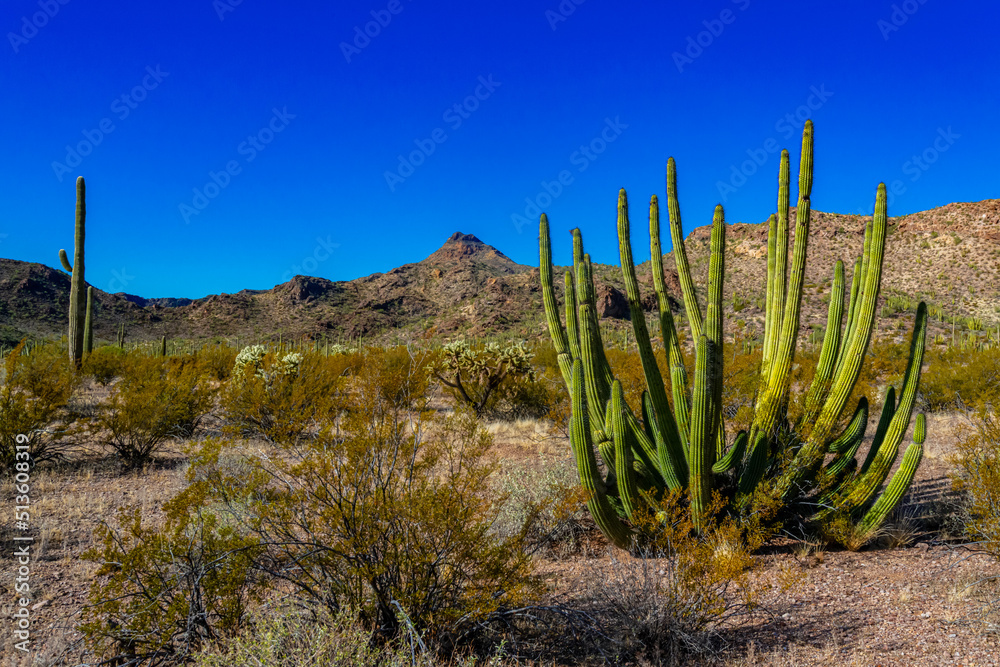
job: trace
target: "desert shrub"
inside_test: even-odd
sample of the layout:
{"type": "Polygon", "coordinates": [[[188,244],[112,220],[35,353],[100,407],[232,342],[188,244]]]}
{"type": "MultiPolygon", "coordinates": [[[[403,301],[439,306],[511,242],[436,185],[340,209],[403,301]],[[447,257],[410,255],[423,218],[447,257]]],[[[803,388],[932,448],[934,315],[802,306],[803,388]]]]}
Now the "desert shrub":
{"type": "Polygon", "coordinates": [[[38,345],[33,347],[30,353],[24,352],[24,344],[19,344],[4,359],[2,384],[0,388],[0,461],[6,469],[14,461],[17,444],[27,444],[29,454],[34,464],[48,460],[60,458],[64,455],[65,438],[74,419],[65,408],[78,383],[78,377],[62,350],[57,345],[38,345]]]}
{"type": "Polygon", "coordinates": [[[294,586],[300,597],[325,606],[333,613],[352,611],[357,620],[379,637],[398,637],[401,630],[396,604],[402,606],[415,628],[429,642],[445,647],[501,607],[520,603],[536,590],[522,532],[504,538],[490,533],[499,513],[487,483],[495,467],[485,458],[492,439],[468,414],[444,419],[400,410],[371,388],[362,384],[351,394],[352,409],[346,412],[337,429],[324,429],[318,437],[289,447],[287,457],[247,457],[239,474],[216,470],[223,443],[209,441],[191,464],[192,485],[188,491],[224,505],[266,549],[258,567],[294,586]]]}
{"type": "Polygon", "coordinates": [[[563,553],[575,551],[579,546],[579,537],[594,525],[585,506],[586,496],[572,461],[564,459],[541,468],[522,465],[506,465],[499,471],[492,483],[498,502],[498,516],[493,528],[494,533],[508,539],[520,533],[524,534],[526,547],[532,552],[550,552],[563,553]]]}
{"type": "Polygon", "coordinates": [[[358,378],[359,382],[363,383],[368,391],[374,391],[391,406],[400,409],[418,406],[426,400],[429,380],[428,361],[431,357],[430,353],[413,350],[402,345],[391,349],[368,348],[353,355],[339,355],[333,358],[334,364],[343,365],[343,374],[358,378]]]}
{"type": "Polygon", "coordinates": [[[957,444],[957,451],[954,457],[955,471],[953,479],[956,488],[966,499],[965,527],[969,536],[980,542],[983,549],[1000,559],[1000,420],[991,408],[981,407],[971,415],[970,423],[964,427],[957,444]]]}
{"type": "Polygon", "coordinates": [[[84,607],[81,629],[91,649],[110,664],[160,665],[185,663],[206,643],[234,635],[243,627],[249,606],[265,590],[265,582],[254,575],[252,563],[259,548],[251,538],[239,533],[216,514],[199,507],[189,512],[183,506],[175,506],[168,511],[166,526],[161,529],[144,526],[139,508],[120,509],[117,529],[104,522],[94,531],[98,545],[84,554],[84,558],[100,564],[90,589],[90,604],[84,607]]]}
{"type": "Polygon", "coordinates": [[[229,379],[233,369],[237,353],[236,349],[227,345],[219,344],[206,346],[197,351],[196,356],[198,368],[208,377],[219,382],[229,379]]]}
{"type": "Polygon", "coordinates": [[[682,495],[677,493],[663,497],[656,510],[645,508],[636,521],[648,538],[633,557],[612,552],[610,562],[589,578],[593,583],[590,593],[594,603],[593,613],[599,614],[609,626],[606,630],[622,639],[627,654],[641,656],[658,664],[686,664],[685,659],[711,651],[719,629],[726,623],[755,611],[760,604],[763,586],[754,583],[751,577],[755,563],[752,554],[768,537],[757,528],[748,531],[732,518],[721,516],[722,500],[717,496],[709,513],[711,517],[701,535],[697,537],[682,495]]]}
{"type": "Polygon", "coordinates": [[[281,353],[268,352],[262,345],[245,347],[235,358],[232,375],[222,390],[221,403],[228,423],[225,428],[229,434],[243,436],[259,436],[276,443],[292,443],[302,438],[321,420],[330,417],[335,411],[342,386],[341,376],[337,375],[329,359],[319,354],[281,353]]]}
{"type": "Polygon", "coordinates": [[[511,344],[503,347],[494,342],[475,347],[463,340],[445,345],[438,356],[429,366],[428,371],[444,385],[457,404],[469,407],[479,416],[498,418],[511,418],[512,414],[520,413],[544,412],[545,394],[544,386],[535,386],[537,380],[531,361],[531,355],[523,344],[511,344]]]}
{"type": "MultiPolygon", "coordinates": [[[[959,516],[967,536],[974,540],[978,549],[1000,560],[1000,421],[991,407],[983,406],[971,414],[970,422],[960,433],[954,463],[953,483],[961,498],[959,516]]],[[[979,581],[973,587],[973,593],[980,603],[975,620],[982,629],[995,634],[1000,631],[1000,577],[994,574],[979,581]]]]}
{"type": "Polygon", "coordinates": [[[953,409],[962,405],[973,407],[997,402],[1000,397],[1000,349],[995,348],[986,350],[949,348],[944,350],[931,350],[928,369],[921,378],[921,392],[927,403],[927,410],[953,409]]]}
{"type": "Polygon", "coordinates": [[[168,438],[184,438],[192,436],[199,423],[214,405],[214,390],[193,365],[179,366],[173,369],[161,359],[131,354],[122,372],[122,378],[114,387],[107,400],[98,406],[97,425],[101,427],[103,443],[114,450],[126,468],[136,468],[146,463],[168,438]]]}
{"type": "Polygon", "coordinates": [[[94,350],[86,356],[82,364],[82,371],[84,375],[90,376],[98,383],[103,386],[110,384],[115,378],[119,377],[126,363],[126,353],[116,346],[102,346],[94,350]]]}
{"type": "Polygon", "coordinates": [[[197,656],[194,663],[197,667],[229,667],[233,665],[266,665],[270,667],[299,667],[303,665],[351,665],[357,667],[431,667],[447,664],[453,667],[472,667],[477,664],[486,667],[499,667],[504,664],[502,647],[487,661],[478,661],[473,657],[462,660],[438,661],[433,656],[420,654],[420,639],[415,636],[403,645],[372,645],[365,630],[358,625],[350,614],[333,615],[322,608],[301,609],[290,607],[253,614],[251,624],[239,636],[213,647],[197,656]]]}

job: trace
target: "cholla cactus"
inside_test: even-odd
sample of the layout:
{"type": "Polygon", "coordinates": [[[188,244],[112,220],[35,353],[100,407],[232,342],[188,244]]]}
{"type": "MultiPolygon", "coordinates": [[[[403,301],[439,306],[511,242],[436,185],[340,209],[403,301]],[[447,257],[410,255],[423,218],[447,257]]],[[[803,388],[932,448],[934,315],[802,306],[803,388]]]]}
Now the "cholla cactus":
{"type": "Polygon", "coordinates": [[[501,386],[509,378],[523,377],[531,382],[535,381],[535,374],[530,362],[533,355],[526,350],[523,343],[511,344],[503,348],[496,342],[490,342],[480,348],[473,348],[465,339],[443,345],[443,357],[427,368],[439,381],[451,388],[460,400],[473,408],[478,417],[483,414],[501,386]]]}
{"type": "Polygon", "coordinates": [[[263,345],[251,345],[243,348],[236,356],[233,375],[236,376],[244,376],[249,373],[256,374],[260,371],[267,351],[263,345]]]}
{"type": "Polygon", "coordinates": [[[284,355],[278,365],[278,372],[284,375],[292,375],[297,374],[303,359],[303,355],[298,352],[291,352],[284,355]]]}

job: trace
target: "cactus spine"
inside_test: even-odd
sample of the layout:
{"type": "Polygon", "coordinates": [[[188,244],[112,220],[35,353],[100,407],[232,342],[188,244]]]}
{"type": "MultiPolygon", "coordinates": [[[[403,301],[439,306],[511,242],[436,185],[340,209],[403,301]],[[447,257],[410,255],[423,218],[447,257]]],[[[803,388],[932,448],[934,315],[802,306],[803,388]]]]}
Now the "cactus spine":
{"type": "MultiPolygon", "coordinates": [[[[692,396],[664,281],[657,197],[651,197],[649,212],[651,263],[659,313],[659,324],[669,368],[671,407],[663,376],[659,371],[642,307],[632,250],[626,192],[619,191],[617,225],[622,269],[636,343],[646,385],[641,404],[641,423],[632,411],[607,362],[596,313],[592,273],[579,230],[573,229],[573,271],[565,273],[565,330],[558,311],[553,277],[549,219],[543,213],[540,219],[540,273],[546,317],[562,374],[572,397],[571,442],[583,485],[591,494],[588,505],[602,530],[614,544],[627,549],[634,538],[627,522],[640,507],[639,499],[653,500],[668,490],[687,489],[694,526],[703,530],[712,493],[723,491],[733,509],[751,503],[762,480],[768,476],[763,492],[783,504],[784,511],[805,520],[823,521],[828,510],[813,514],[818,503],[830,503],[836,511],[862,518],[859,530],[875,530],[906,493],[920,459],[918,450],[909,447],[902,466],[882,495],[874,499],[895,460],[901,436],[909,422],[918,384],[926,333],[926,305],[918,306],[908,365],[898,405],[890,388],[868,460],[861,466],[854,457],[866,433],[868,402],[861,400],[847,425],[841,420],[871,338],[881,277],[887,219],[885,186],[878,186],[874,219],[866,225],[864,253],[855,263],[844,323],[846,287],[843,261],[835,265],[827,323],[816,376],[805,397],[803,415],[796,425],[806,432],[785,434],[790,390],[790,376],[799,330],[810,217],[813,164],[813,125],[809,120],[803,130],[793,248],[789,254],[790,194],[790,162],[787,150],[780,157],[777,211],[768,221],[767,306],[759,386],[750,430],[740,432],[727,452],[722,421],[722,290],[724,274],[725,228],[723,207],[717,206],[713,219],[706,310],[700,311],[681,230],[674,159],[667,162],[667,193],[673,250],[695,353],[692,396]],[[607,465],[607,479],[599,477],[595,447],[607,465]],[[826,454],[835,455],[825,466],[826,454]]],[[[924,430],[920,420],[915,441],[924,430]]]]}
{"type": "Polygon", "coordinates": [[[84,255],[86,209],[85,198],[85,182],[83,177],[77,177],[76,188],[75,238],[73,263],[70,264],[66,251],[60,248],[59,255],[62,266],[71,276],[68,335],[68,344],[69,358],[74,367],[80,365],[84,351],[84,334],[86,327],[86,313],[84,309],[85,264],[84,255]]]}

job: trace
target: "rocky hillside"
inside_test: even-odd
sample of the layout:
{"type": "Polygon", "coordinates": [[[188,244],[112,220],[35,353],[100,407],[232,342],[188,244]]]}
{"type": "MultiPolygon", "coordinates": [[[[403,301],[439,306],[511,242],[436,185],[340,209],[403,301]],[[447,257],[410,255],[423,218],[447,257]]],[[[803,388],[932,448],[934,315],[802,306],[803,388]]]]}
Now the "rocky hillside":
{"type": "MultiPolygon", "coordinates": [[[[96,292],[96,338],[112,340],[119,323],[124,322],[132,341],[164,336],[184,338],[298,336],[384,340],[442,339],[458,335],[510,335],[527,339],[545,335],[537,268],[518,264],[471,234],[456,233],[425,260],[354,280],[332,282],[322,278],[298,276],[269,290],[248,290],[196,299],[145,299],[131,295],[96,292]]],[[[1000,324],[1000,199],[973,203],[958,203],[890,220],[882,290],[883,304],[896,295],[940,306],[945,313],[979,318],[987,328],[1000,324]]],[[[5,342],[25,334],[58,335],[64,331],[70,278],[64,272],[41,265],[0,258],[0,333],[5,342]]],[[[803,337],[825,325],[826,302],[835,260],[844,259],[849,282],[854,260],[861,254],[866,217],[813,211],[803,307],[803,337]]],[[[762,332],[767,223],[730,225],[727,231],[726,286],[727,328],[745,327],[752,332],[762,332]]],[[[612,329],[628,317],[619,267],[600,265],[595,268],[600,313],[612,329]]],[[[701,293],[707,279],[709,227],[694,228],[687,240],[688,253],[701,293]]],[[[879,319],[880,333],[906,334],[913,317],[891,305],[879,319]]],[[[646,307],[653,312],[655,303],[648,263],[638,268],[646,307]]],[[[672,255],[664,256],[668,282],[675,308],[682,308],[672,255]]],[[[633,221],[635,253],[641,256],[649,239],[638,219],[633,221]]],[[[951,325],[936,324],[936,331],[951,331],[951,325]]]]}

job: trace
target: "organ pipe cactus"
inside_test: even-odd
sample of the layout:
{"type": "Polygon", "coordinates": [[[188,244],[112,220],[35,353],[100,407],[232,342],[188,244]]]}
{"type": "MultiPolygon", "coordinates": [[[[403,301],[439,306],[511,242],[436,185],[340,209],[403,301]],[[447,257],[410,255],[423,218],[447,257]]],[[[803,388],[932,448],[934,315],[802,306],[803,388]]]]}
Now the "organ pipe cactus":
{"type": "Polygon", "coordinates": [[[84,271],[85,267],[84,254],[86,208],[85,199],[85,182],[82,176],[77,178],[76,185],[75,243],[73,264],[70,264],[66,251],[61,248],[59,255],[62,266],[71,276],[68,335],[69,360],[77,367],[81,363],[84,350],[84,334],[86,327],[86,316],[84,300],[84,290],[85,284],[84,271]]]}
{"type": "Polygon", "coordinates": [[[702,531],[713,494],[723,493],[732,512],[751,509],[759,493],[779,503],[785,520],[822,523],[835,513],[859,520],[858,529],[872,534],[904,496],[920,461],[923,424],[884,493],[878,493],[897,457],[900,440],[909,423],[919,381],[927,324],[926,305],[918,306],[907,370],[897,404],[895,390],[890,387],[871,449],[861,466],[855,458],[867,428],[868,404],[863,398],[854,411],[844,413],[871,339],[880,284],[887,223],[886,189],[878,185],[873,219],[866,224],[863,255],[855,262],[848,296],[843,261],[835,266],[825,335],[816,374],[805,396],[795,428],[788,427],[791,373],[799,330],[809,233],[813,171],[813,126],[810,120],[804,126],[798,176],[798,202],[793,215],[790,206],[790,158],[783,150],[779,166],[777,211],[768,219],[766,307],[762,360],[751,428],[736,434],[728,448],[722,421],[723,367],[722,303],[726,228],[722,206],[717,206],[712,224],[708,287],[703,310],[696,294],[682,234],[675,161],[667,162],[667,197],[673,252],[696,357],[691,389],[664,281],[658,201],[652,196],[649,211],[650,246],[660,334],[666,353],[668,375],[661,375],[646,322],[632,250],[627,194],[621,189],[618,202],[618,239],[626,295],[646,387],[637,413],[628,405],[605,357],[596,310],[591,268],[579,230],[573,230],[573,268],[565,273],[565,328],[558,310],[548,217],[540,217],[540,275],[546,319],[562,376],[572,397],[571,443],[583,485],[591,495],[587,506],[612,543],[628,549],[635,537],[629,521],[645,500],[653,502],[667,491],[687,490],[693,526],[702,531]],[[601,478],[597,456],[602,457],[608,474],[601,478]],[[789,225],[796,225],[789,254],[789,225]]]}

